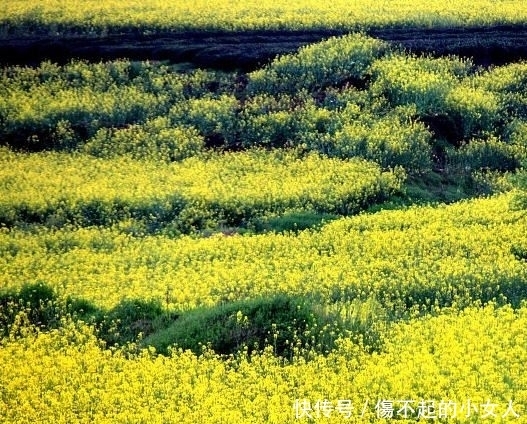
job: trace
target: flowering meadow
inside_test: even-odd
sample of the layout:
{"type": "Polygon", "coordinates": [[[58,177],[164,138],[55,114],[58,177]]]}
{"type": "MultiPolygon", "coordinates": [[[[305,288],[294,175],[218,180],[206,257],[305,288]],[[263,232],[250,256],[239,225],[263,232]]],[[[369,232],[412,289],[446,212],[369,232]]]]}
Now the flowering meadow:
{"type": "Polygon", "coordinates": [[[412,401],[407,422],[418,422],[418,410],[440,422],[525,422],[527,395],[524,369],[526,309],[496,308],[490,305],[483,308],[469,308],[462,312],[421,319],[395,325],[387,332],[384,350],[381,354],[365,354],[360,347],[343,340],[337,349],[326,356],[319,355],[308,360],[301,359],[285,364],[268,350],[256,356],[221,359],[209,351],[198,357],[188,352],[176,351],[170,357],[156,356],[146,350],[130,359],[118,351],[102,349],[89,328],[65,325],[61,330],[4,343],[0,352],[2,363],[9,364],[2,373],[2,419],[7,422],[139,422],[275,423],[316,422],[389,422],[401,415],[399,411],[403,400],[412,401]],[[419,409],[420,401],[431,408],[419,409]],[[350,401],[351,408],[344,407],[345,400],[350,401]],[[382,412],[389,414],[382,418],[377,416],[382,412]],[[449,406],[440,409],[441,402],[449,406]],[[319,408],[326,399],[325,408],[319,408]],[[386,402],[383,408],[377,405],[386,402]]]}
{"type": "Polygon", "coordinates": [[[357,30],[373,27],[426,27],[430,28],[460,26],[464,27],[521,24],[527,19],[527,8],[522,0],[479,0],[475,1],[463,0],[452,1],[436,0],[427,1],[385,0],[373,2],[366,0],[337,0],[326,4],[315,0],[304,0],[293,2],[283,0],[249,1],[240,2],[225,0],[186,0],[182,1],[148,0],[105,1],[85,0],[80,4],[72,0],[35,0],[28,2],[21,0],[10,0],[0,12],[0,24],[4,29],[4,34],[15,33],[46,33],[53,34],[74,33],[100,35],[129,29],[140,30],[148,34],[157,31],[212,30],[230,31],[237,30],[298,30],[321,29],[357,30]]]}
{"type": "MultiPolygon", "coordinates": [[[[303,47],[246,74],[197,69],[183,72],[171,64],[120,60],[92,63],[76,60],[60,65],[47,61],[33,67],[5,66],[0,73],[0,423],[373,423],[438,421],[446,423],[527,422],[527,173],[527,63],[521,62],[482,68],[468,58],[417,56],[364,34],[350,34],[303,47]]],[[[259,16],[251,3],[209,2],[85,2],[80,6],[48,0],[31,4],[13,1],[0,13],[5,33],[63,26],[83,32],[136,24],[143,29],[255,29],[349,27],[348,2],[336,2],[330,7],[304,0],[298,4],[262,2],[259,16]]],[[[369,1],[355,1],[353,25],[450,24],[510,24],[525,20],[524,5],[516,1],[476,2],[437,3],[376,2],[373,14],[369,1]]]]}

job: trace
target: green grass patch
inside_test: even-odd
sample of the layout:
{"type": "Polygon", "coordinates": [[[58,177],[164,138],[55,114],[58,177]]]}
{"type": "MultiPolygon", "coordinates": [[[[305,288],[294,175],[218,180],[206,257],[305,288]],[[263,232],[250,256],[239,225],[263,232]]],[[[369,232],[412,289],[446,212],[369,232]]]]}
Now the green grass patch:
{"type": "Polygon", "coordinates": [[[372,302],[356,302],[343,306],[323,307],[313,300],[291,295],[279,294],[278,295],[228,303],[208,308],[199,308],[185,313],[169,327],[153,334],[142,341],[143,346],[154,346],[157,352],[168,354],[171,348],[189,349],[199,355],[206,347],[220,354],[229,355],[247,348],[249,352],[262,350],[267,346],[272,346],[275,354],[287,358],[292,358],[302,352],[315,351],[328,354],[335,346],[335,340],[341,336],[350,337],[357,342],[364,344],[367,349],[374,350],[380,348],[381,339],[376,321],[381,321],[380,307],[372,302]]]}
{"type": "Polygon", "coordinates": [[[95,327],[97,337],[109,347],[117,347],[137,343],[137,347],[154,347],[158,353],[168,355],[172,348],[188,349],[199,355],[206,347],[222,355],[230,355],[246,349],[250,352],[259,351],[272,345],[274,354],[288,359],[314,351],[326,354],[335,348],[335,341],[340,337],[350,337],[371,351],[381,348],[381,330],[386,324],[386,315],[379,304],[371,300],[323,305],[315,300],[293,295],[279,294],[199,308],[177,313],[167,311],[158,299],[123,299],[111,309],[105,310],[84,299],[78,298],[62,298],[49,286],[42,282],[24,286],[20,290],[4,292],[0,296],[0,311],[1,337],[21,337],[31,329],[42,331],[59,328],[70,319],[86,322],[95,327]]]}
{"type": "Polygon", "coordinates": [[[254,223],[254,231],[258,233],[265,232],[296,232],[311,228],[319,228],[326,223],[338,218],[338,215],[325,213],[319,213],[308,211],[299,211],[297,212],[292,212],[277,216],[262,219],[254,223]]]}

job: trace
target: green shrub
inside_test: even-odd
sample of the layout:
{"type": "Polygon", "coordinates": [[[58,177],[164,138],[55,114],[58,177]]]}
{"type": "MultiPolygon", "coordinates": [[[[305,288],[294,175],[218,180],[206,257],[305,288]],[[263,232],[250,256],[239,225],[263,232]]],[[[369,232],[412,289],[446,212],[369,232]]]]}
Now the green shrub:
{"type": "Polygon", "coordinates": [[[377,349],[381,346],[377,325],[374,320],[383,321],[378,308],[374,311],[369,303],[353,302],[346,305],[325,307],[320,305],[316,301],[283,294],[224,304],[209,308],[200,308],[182,314],[172,325],[144,339],[143,345],[155,346],[157,352],[165,354],[169,352],[171,347],[189,349],[199,355],[206,345],[217,353],[225,355],[233,354],[245,348],[249,351],[260,350],[267,346],[272,346],[276,355],[291,358],[303,351],[311,350],[327,353],[334,348],[336,339],[342,335],[350,337],[371,349],[377,349]]]}
{"type": "Polygon", "coordinates": [[[13,290],[0,293],[0,336],[4,337],[11,333],[13,324],[17,321],[18,317],[23,316],[23,320],[26,325],[35,326],[41,328],[53,328],[59,325],[61,314],[61,310],[58,304],[56,295],[53,289],[44,283],[38,282],[39,283],[26,284],[17,291],[13,290]]]}
{"type": "Polygon", "coordinates": [[[376,162],[384,168],[390,168],[401,166],[410,172],[422,172],[430,168],[431,150],[431,135],[423,124],[419,122],[405,122],[398,116],[388,116],[382,119],[370,121],[366,119],[347,124],[331,138],[320,138],[320,142],[312,146],[323,153],[341,158],[360,157],[376,162]]]}
{"type": "Polygon", "coordinates": [[[263,298],[246,301],[235,302],[210,308],[202,308],[190,311],[184,314],[168,328],[149,337],[144,340],[144,345],[153,345],[159,353],[167,353],[170,346],[175,345],[184,349],[189,349],[198,354],[202,352],[202,346],[209,345],[216,353],[225,354],[233,354],[246,345],[249,349],[262,348],[267,344],[274,343],[276,350],[280,355],[286,348],[286,340],[294,340],[294,333],[302,333],[309,325],[314,323],[314,318],[311,314],[311,310],[302,301],[283,295],[279,295],[272,298],[263,298]]]}
{"type": "Polygon", "coordinates": [[[267,94],[259,94],[246,100],[239,115],[239,135],[241,146],[248,148],[253,146],[272,147],[290,147],[297,144],[299,133],[305,131],[305,121],[301,117],[307,105],[312,105],[313,101],[307,92],[302,91],[293,96],[285,94],[281,94],[274,96],[267,94]]]}
{"type": "Polygon", "coordinates": [[[81,320],[97,326],[97,336],[109,345],[124,345],[129,342],[134,342],[141,336],[146,335],[166,327],[176,316],[167,313],[158,300],[130,299],[124,299],[108,312],[98,308],[90,301],[80,298],[74,298],[60,299],[51,287],[43,283],[27,284],[19,290],[6,291],[0,294],[0,337],[21,335],[25,330],[35,327],[42,331],[60,327],[65,317],[81,320]]]}
{"type": "Polygon", "coordinates": [[[491,138],[483,141],[477,140],[473,140],[457,149],[453,149],[449,151],[449,155],[447,159],[447,163],[450,168],[464,172],[470,172],[476,170],[486,170],[509,171],[515,170],[521,165],[517,154],[518,150],[512,145],[495,138],[491,138]]]}
{"type": "Polygon", "coordinates": [[[318,213],[306,211],[302,212],[291,212],[278,216],[257,220],[254,225],[254,229],[258,232],[262,232],[273,231],[277,232],[300,231],[309,228],[315,228],[320,226],[327,222],[331,221],[337,218],[337,215],[326,213],[318,213]]]}
{"type": "Polygon", "coordinates": [[[184,99],[185,85],[191,85],[197,78],[180,76],[169,72],[167,67],[162,65],[153,65],[147,62],[116,61],[96,64],[91,64],[80,61],[73,61],[62,67],[45,61],[37,68],[8,67],[0,72],[0,132],[2,143],[29,150],[55,149],[59,150],[76,148],[80,143],[94,136],[100,128],[111,127],[121,128],[126,125],[142,123],[149,119],[167,112],[172,102],[184,99]]]}
{"type": "Polygon", "coordinates": [[[369,67],[373,61],[387,51],[389,45],[383,41],[360,34],[352,34],[340,37],[332,37],[327,40],[301,48],[297,53],[281,56],[264,68],[253,72],[249,76],[247,92],[251,94],[262,93],[278,94],[283,93],[293,94],[299,90],[304,89],[310,92],[328,86],[338,86],[343,84],[347,81],[362,81],[367,77],[369,67]]]}
{"type": "Polygon", "coordinates": [[[499,121],[503,119],[501,115],[501,110],[497,96],[491,92],[480,89],[473,88],[469,86],[461,85],[454,88],[446,95],[445,102],[445,110],[446,114],[459,123],[462,137],[466,140],[476,136],[490,132],[495,128],[499,121]]]}
{"type": "Polygon", "coordinates": [[[168,116],[172,125],[179,126],[191,126],[196,128],[210,146],[219,146],[227,144],[235,144],[237,137],[237,118],[238,102],[233,96],[227,95],[222,95],[218,98],[204,97],[196,99],[191,99],[184,102],[180,102],[173,106],[170,111],[168,116]]]}
{"type": "Polygon", "coordinates": [[[181,160],[199,153],[204,147],[204,140],[194,128],[188,127],[172,127],[167,118],[159,117],[140,125],[133,125],[127,128],[121,129],[108,128],[100,129],[92,139],[82,149],[93,156],[107,158],[119,155],[128,155],[135,159],[142,159],[168,162],[181,160]]]}
{"type": "Polygon", "coordinates": [[[527,122],[517,119],[513,119],[506,127],[504,131],[504,135],[505,141],[513,147],[522,167],[525,168],[527,165],[527,122]]]}
{"type": "Polygon", "coordinates": [[[298,119],[296,115],[289,111],[279,111],[275,112],[271,112],[267,114],[247,117],[243,122],[243,131],[241,137],[241,143],[243,147],[290,147],[294,145],[300,131],[300,127],[298,119]]]}
{"type": "Polygon", "coordinates": [[[162,327],[166,326],[169,320],[173,318],[167,314],[162,306],[160,301],[156,300],[132,299],[124,299],[112,309],[106,312],[99,312],[95,319],[98,325],[97,336],[106,342],[108,346],[116,345],[123,345],[127,343],[136,341],[139,337],[146,336],[162,327]]]}
{"type": "Polygon", "coordinates": [[[512,247],[511,245],[511,252],[515,257],[518,260],[527,262],[527,248],[524,246],[517,245],[513,245],[512,247]]]}
{"type": "Polygon", "coordinates": [[[383,95],[394,105],[414,104],[417,109],[417,113],[422,116],[440,114],[445,113],[445,104],[446,98],[451,89],[456,86],[463,77],[467,76],[472,68],[472,63],[458,58],[451,57],[441,58],[419,57],[399,54],[395,54],[376,60],[372,66],[373,81],[372,90],[377,95],[383,95]]]}

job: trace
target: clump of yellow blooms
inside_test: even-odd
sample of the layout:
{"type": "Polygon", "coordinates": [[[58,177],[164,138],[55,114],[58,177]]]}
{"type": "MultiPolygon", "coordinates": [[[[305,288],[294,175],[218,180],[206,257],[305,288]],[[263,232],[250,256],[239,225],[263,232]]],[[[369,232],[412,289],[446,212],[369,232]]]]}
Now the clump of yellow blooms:
{"type": "Polygon", "coordinates": [[[474,200],[448,206],[420,207],[360,215],[335,221],[326,225],[319,231],[304,231],[297,234],[268,234],[227,237],[220,233],[208,238],[154,236],[136,237],[125,234],[118,229],[98,228],[23,231],[19,229],[3,229],[0,233],[0,243],[2,247],[0,287],[19,287],[26,283],[44,281],[61,293],[80,296],[110,308],[123,297],[165,299],[165,293],[170,289],[170,308],[183,309],[278,292],[305,294],[317,293],[329,299],[344,300],[375,295],[396,309],[422,301],[431,304],[463,304],[478,299],[484,300],[499,299],[504,295],[511,300],[521,299],[527,275],[525,264],[514,256],[511,249],[515,246],[527,247],[527,222],[522,210],[510,210],[511,194],[505,194],[494,198],[474,200]]]}
{"type": "Polygon", "coordinates": [[[341,340],[338,349],[326,356],[315,356],[306,362],[302,357],[285,364],[269,350],[249,357],[244,354],[225,360],[208,351],[200,356],[177,350],[169,357],[157,356],[146,350],[130,357],[120,350],[101,348],[89,327],[66,324],[62,329],[17,340],[4,341],[0,349],[0,360],[4,366],[0,378],[0,412],[4,422],[13,423],[30,422],[201,423],[391,422],[392,418],[379,418],[392,405],[394,418],[401,417],[402,401],[411,401],[407,422],[418,422],[417,412],[439,419],[444,414],[441,422],[480,422],[484,419],[524,422],[527,411],[527,377],[523,371],[527,355],[524,330],[527,323],[527,309],[496,308],[490,305],[484,308],[473,308],[394,325],[386,334],[385,347],[381,353],[370,355],[347,340],[341,340]],[[350,402],[353,409],[346,411],[344,400],[350,402]]]}
{"type": "Polygon", "coordinates": [[[150,215],[164,213],[174,219],[194,219],[201,214],[217,221],[241,220],[270,213],[282,213],[287,210],[312,210],[320,212],[343,213],[355,212],[400,190],[405,172],[382,171],[378,165],[358,158],[349,161],[326,158],[314,153],[302,158],[293,153],[281,151],[268,152],[260,150],[226,154],[210,154],[208,158],[192,157],[184,161],[169,164],[132,160],[124,156],[105,160],[86,155],[61,153],[17,154],[5,149],[0,149],[0,222],[9,225],[26,220],[52,226],[58,223],[102,224],[113,223],[128,218],[143,218],[148,220],[150,215]]]}
{"type": "Polygon", "coordinates": [[[189,0],[174,2],[162,0],[146,0],[107,1],[85,0],[80,6],[76,1],[42,0],[27,2],[20,0],[12,0],[7,3],[0,13],[0,23],[12,30],[32,32],[35,26],[48,26],[50,33],[73,32],[94,33],[111,32],[132,28],[139,28],[146,32],[158,30],[184,30],[193,29],[208,30],[299,29],[336,29],[355,30],[367,27],[414,26],[432,27],[492,25],[526,22],[527,14],[525,3],[520,0],[510,0],[497,2],[490,0],[461,0],[455,1],[433,0],[429,1],[385,0],[374,2],[367,0],[356,0],[352,3],[346,0],[336,0],[330,4],[312,0],[303,0],[296,2],[277,0],[233,2],[226,0],[189,0]]]}

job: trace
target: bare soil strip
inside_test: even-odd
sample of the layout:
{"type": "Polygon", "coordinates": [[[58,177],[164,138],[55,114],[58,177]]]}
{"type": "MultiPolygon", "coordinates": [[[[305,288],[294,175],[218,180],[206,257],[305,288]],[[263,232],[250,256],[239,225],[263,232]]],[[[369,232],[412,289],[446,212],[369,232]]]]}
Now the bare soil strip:
{"type": "MultiPolygon", "coordinates": [[[[44,60],[63,63],[75,58],[93,61],[127,58],[131,60],[164,60],[174,63],[186,63],[196,67],[248,71],[258,68],[278,55],[293,52],[302,46],[320,41],[331,36],[343,34],[341,31],[270,31],[227,33],[197,32],[173,33],[158,33],[151,35],[129,33],[103,37],[69,36],[65,37],[33,36],[22,38],[6,38],[0,41],[0,65],[35,65],[44,60]]],[[[366,31],[372,36],[389,41],[417,54],[426,53],[437,55],[453,54],[472,58],[476,64],[487,66],[491,64],[499,65],[527,58],[527,26],[505,26],[485,28],[472,28],[432,29],[410,28],[381,29],[366,31]]]]}

